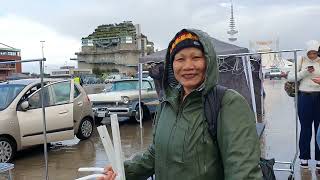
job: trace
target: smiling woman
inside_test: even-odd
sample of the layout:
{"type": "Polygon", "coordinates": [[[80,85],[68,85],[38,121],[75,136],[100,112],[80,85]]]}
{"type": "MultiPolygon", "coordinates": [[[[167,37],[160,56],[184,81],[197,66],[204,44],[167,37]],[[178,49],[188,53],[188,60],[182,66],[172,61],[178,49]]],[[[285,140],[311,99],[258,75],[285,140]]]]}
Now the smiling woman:
{"type": "MultiPolygon", "coordinates": [[[[207,124],[209,124],[204,113],[204,109],[208,109],[206,102],[209,93],[215,92],[218,79],[218,71],[217,62],[214,45],[207,34],[199,30],[191,30],[183,29],[173,38],[169,45],[165,62],[165,69],[163,82],[164,90],[164,97],[162,102],[158,109],[154,127],[153,142],[143,154],[135,156],[133,159],[125,162],[126,179],[146,179],[154,173],[157,180],[166,180],[187,179],[191,180],[230,179],[262,180],[262,175],[258,165],[260,157],[260,147],[256,129],[254,115],[245,99],[235,91],[229,89],[225,91],[222,100],[216,127],[217,131],[216,136],[212,136],[209,131],[213,128],[207,124]]],[[[116,175],[112,168],[108,167],[105,172],[106,176],[99,179],[102,180],[114,180],[116,175]]]]}
{"type": "Polygon", "coordinates": [[[202,51],[196,48],[185,48],[180,51],[176,54],[174,58],[173,65],[174,74],[178,82],[179,81],[180,82],[184,89],[185,93],[184,97],[191,93],[190,92],[198,87],[204,82],[205,78],[206,62],[202,51]]]}

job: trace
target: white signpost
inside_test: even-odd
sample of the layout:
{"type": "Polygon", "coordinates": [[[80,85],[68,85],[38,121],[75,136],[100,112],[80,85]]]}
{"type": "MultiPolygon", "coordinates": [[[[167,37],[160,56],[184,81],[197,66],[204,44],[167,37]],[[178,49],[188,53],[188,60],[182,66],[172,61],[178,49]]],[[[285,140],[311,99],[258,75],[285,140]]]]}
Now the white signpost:
{"type": "MultiPolygon", "coordinates": [[[[107,130],[106,126],[103,125],[98,127],[97,128],[99,134],[103,145],[107,156],[114,171],[117,173],[116,180],[125,180],[125,174],[123,160],[123,156],[122,152],[121,143],[120,133],[118,119],[117,114],[111,114],[111,126],[112,130],[113,144],[112,142],[109,134],[107,130]]],[[[101,177],[104,170],[103,168],[91,167],[86,167],[84,168],[80,168],[77,170],[81,172],[86,171],[98,172],[101,174],[94,174],[79,178],[75,180],[83,180],[96,179],[97,177],[101,177]]]]}

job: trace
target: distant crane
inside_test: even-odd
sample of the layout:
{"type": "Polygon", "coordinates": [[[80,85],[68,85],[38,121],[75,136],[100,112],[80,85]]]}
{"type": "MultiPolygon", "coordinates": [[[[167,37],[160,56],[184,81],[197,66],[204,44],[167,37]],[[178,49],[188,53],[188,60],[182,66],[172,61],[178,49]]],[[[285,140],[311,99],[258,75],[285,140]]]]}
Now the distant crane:
{"type": "Polygon", "coordinates": [[[239,32],[236,29],[234,15],[233,4],[232,0],[230,1],[231,5],[231,14],[229,26],[230,30],[226,32],[231,36],[228,38],[230,42],[231,40],[232,42],[237,40],[237,37],[233,37],[239,32]]]}

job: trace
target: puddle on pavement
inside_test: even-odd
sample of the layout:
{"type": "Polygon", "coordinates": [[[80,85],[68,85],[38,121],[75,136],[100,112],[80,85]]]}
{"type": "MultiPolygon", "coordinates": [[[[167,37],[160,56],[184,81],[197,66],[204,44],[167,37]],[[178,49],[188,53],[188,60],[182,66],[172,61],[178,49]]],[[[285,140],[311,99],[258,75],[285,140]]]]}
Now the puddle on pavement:
{"type": "MultiPolygon", "coordinates": [[[[79,167],[103,167],[108,164],[108,160],[104,151],[104,149],[96,129],[93,135],[90,139],[84,141],[80,141],[76,138],[72,140],[52,143],[51,144],[48,149],[49,178],[55,180],[63,180],[79,178],[88,174],[85,173],[76,172],[79,167]]],[[[15,167],[13,171],[14,180],[43,180],[45,170],[43,152],[43,145],[39,145],[19,152],[15,160],[14,161],[15,167]]],[[[146,149],[152,140],[152,120],[144,122],[144,128],[141,130],[138,124],[134,122],[130,123],[124,122],[120,123],[120,130],[122,142],[122,149],[123,149],[125,158],[129,158],[133,155],[146,149]]],[[[107,125],[108,131],[110,132],[110,126],[107,125]]],[[[0,174],[0,180],[2,178],[0,174]]]]}

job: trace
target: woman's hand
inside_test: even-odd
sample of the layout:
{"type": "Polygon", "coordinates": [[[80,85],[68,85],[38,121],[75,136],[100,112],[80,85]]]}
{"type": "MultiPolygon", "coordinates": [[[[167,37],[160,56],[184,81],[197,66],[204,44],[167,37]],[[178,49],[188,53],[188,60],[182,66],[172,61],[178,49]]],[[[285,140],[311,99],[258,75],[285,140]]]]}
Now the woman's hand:
{"type": "Polygon", "coordinates": [[[115,179],[117,175],[113,170],[111,166],[107,166],[104,171],[104,173],[103,177],[100,177],[96,179],[98,180],[115,180],[115,179]]]}
{"type": "Polygon", "coordinates": [[[312,78],[312,81],[320,85],[320,77],[314,77],[316,78],[312,78]]]}
{"type": "Polygon", "coordinates": [[[315,70],[313,66],[308,66],[307,70],[308,70],[309,73],[313,73],[315,70]]]}

